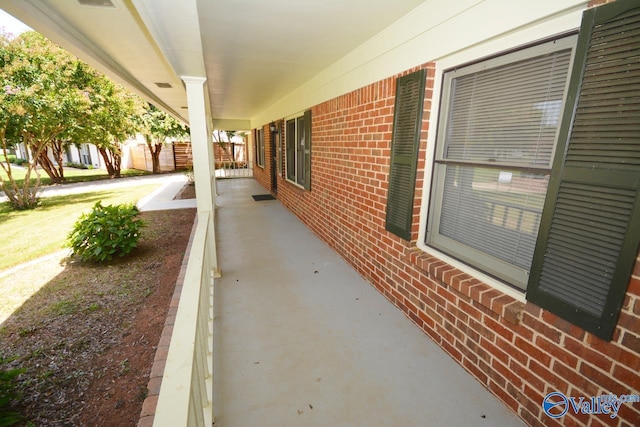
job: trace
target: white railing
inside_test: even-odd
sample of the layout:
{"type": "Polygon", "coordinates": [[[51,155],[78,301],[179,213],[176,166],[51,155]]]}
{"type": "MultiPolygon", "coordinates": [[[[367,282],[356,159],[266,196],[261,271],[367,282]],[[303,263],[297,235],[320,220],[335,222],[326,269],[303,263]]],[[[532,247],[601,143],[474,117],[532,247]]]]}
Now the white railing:
{"type": "Polygon", "coordinates": [[[198,214],[196,229],[193,238],[174,326],[172,334],[153,423],[153,427],[211,426],[213,422],[213,379],[212,375],[213,325],[213,273],[210,260],[211,242],[209,226],[209,212],[198,214]]]}
{"type": "Polygon", "coordinates": [[[236,162],[228,161],[216,161],[216,171],[215,169],[216,178],[234,178],[253,177],[253,162],[249,161],[245,161],[241,162],[237,161],[236,162]]]}

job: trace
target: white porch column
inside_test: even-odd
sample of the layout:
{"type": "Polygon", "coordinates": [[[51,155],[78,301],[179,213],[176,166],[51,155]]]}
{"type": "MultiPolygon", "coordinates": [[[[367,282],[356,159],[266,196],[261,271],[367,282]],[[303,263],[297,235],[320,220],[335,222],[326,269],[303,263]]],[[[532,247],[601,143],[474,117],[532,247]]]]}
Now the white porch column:
{"type": "Polygon", "coordinates": [[[199,77],[181,76],[186,86],[188,110],[192,149],[194,175],[196,190],[197,213],[209,212],[209,239],[211,263],[215,277],[220,277],[220,271],[217,261],[217,255],[215,239],[215,198],[216,194],[215,183],[215,168],[209,116],[208,112],[205,82],[207,78],[199,77]]]}

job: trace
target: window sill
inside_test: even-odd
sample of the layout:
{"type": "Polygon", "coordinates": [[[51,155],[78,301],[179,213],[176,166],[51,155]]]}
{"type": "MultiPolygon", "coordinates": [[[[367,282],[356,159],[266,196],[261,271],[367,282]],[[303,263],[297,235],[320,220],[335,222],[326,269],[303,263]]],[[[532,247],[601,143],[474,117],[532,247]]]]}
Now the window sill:
{"type": "Polygon", "coordinates": [[[408,261],[415,266],[436,283],[455,293],[475,306],[480,306],[494,315],[503,318],[516,326],[522,320],[522,314],[525,309],[525,302],[505,293],[498,289],[487,284],[441,259],[418,248],[413,248],[408,255],[408,261]]]}
{"type": "Polygon", "coordinates": [[[304,186],[297,183],[287,178],[285,178],[285,182],[294,188],[295,188],[302,191],[307,191],[304,187],[304,186]]]}

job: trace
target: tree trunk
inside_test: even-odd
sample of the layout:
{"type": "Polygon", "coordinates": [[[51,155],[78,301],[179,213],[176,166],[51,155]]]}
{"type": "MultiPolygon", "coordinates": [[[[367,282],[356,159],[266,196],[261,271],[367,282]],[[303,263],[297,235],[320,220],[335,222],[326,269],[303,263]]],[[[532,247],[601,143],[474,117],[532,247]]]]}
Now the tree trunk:
{"type": "MultiPolygon", "coordinates": [[[[5,161],[0,163],[7,176],[7,180],[2,180],[1,187],[13,208],[22,210],[36,208],[39,204],[37,194],[40,183],[40,176],[36,169],[36,164],[35,157],[28,162],[26,172],[22,186],[19,185],[13,176],[7,154],[7,144],[4,135],[5,129],[0,129],[0,140],[5,157],[5,161]],[[36,180],[35,185],[31,186],[31,173],[35,171],[36,175],[36,180]]],[[[26,133],[23,137],[26,146],[30,148],[34,156],[38,156],[42,150],[42,145],[35,144],[31,144],[32,140],[26,133]]]]}
{"type": "Polygon", "coordinates": [[[121,174],[121,157],[120,153],[114,151],[103,147],[98,147],[98,151],[99,151],[105,163],[106,168],[108,174],[110,178],[120,178],[121,174]]]}
{"type": "Polygon", "coordinates": [[[63,141],[55,140],[51,145],[53,153],[55,159],[57,164],[57,169],[58,173],[64,183],[64,161],[63,157],[64,153],[64,149],[65,149],[63,141]]]}
{"type": "Polygon", "coordinates": [[[120,153],[113,153],[113,163],[114,173],[113,178],[120,178],[121,176],[121,163],[122,157],[120,153]]]}
{"type": "Polygon", "coordinates": [[[50,178],[52,183],[61,184],[64,180],[63,172],[60,170],[63,168],[57,168],[51,160],[48,155],[47,150],[43,150],[37,157],[37,162],[47,174],[50,178]]]}
{"type": "Polygon", "coordinates": [[[146,140],[152,159],[152,174],[156,174],[160,173],[160,165],[159,156],[162,149],[162,143],[153,143],[148,139],[146,140]]]}

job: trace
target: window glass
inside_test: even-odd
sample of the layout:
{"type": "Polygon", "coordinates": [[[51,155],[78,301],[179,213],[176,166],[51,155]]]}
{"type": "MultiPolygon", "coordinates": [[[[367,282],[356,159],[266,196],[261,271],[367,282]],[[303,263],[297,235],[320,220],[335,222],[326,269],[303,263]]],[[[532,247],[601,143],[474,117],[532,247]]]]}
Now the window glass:
{"type": "Polygon", "coordinates": [[[306,171],[307,165],[305,153],[308,153],[308,138],[305,132],[305,115],[286,120],[286,133],[285,137],[286,153],[286,176],[288,180],[298,185],[306,188],[306,171]]]}
{"type": "Polygon", "coordinates": [[[549,179],[575,38],[571,37],[509,54],[448,72],[444,74],[443,106],[438,131],[430,212],[425,243],[524,290],[528,279],[549,179]]]}

